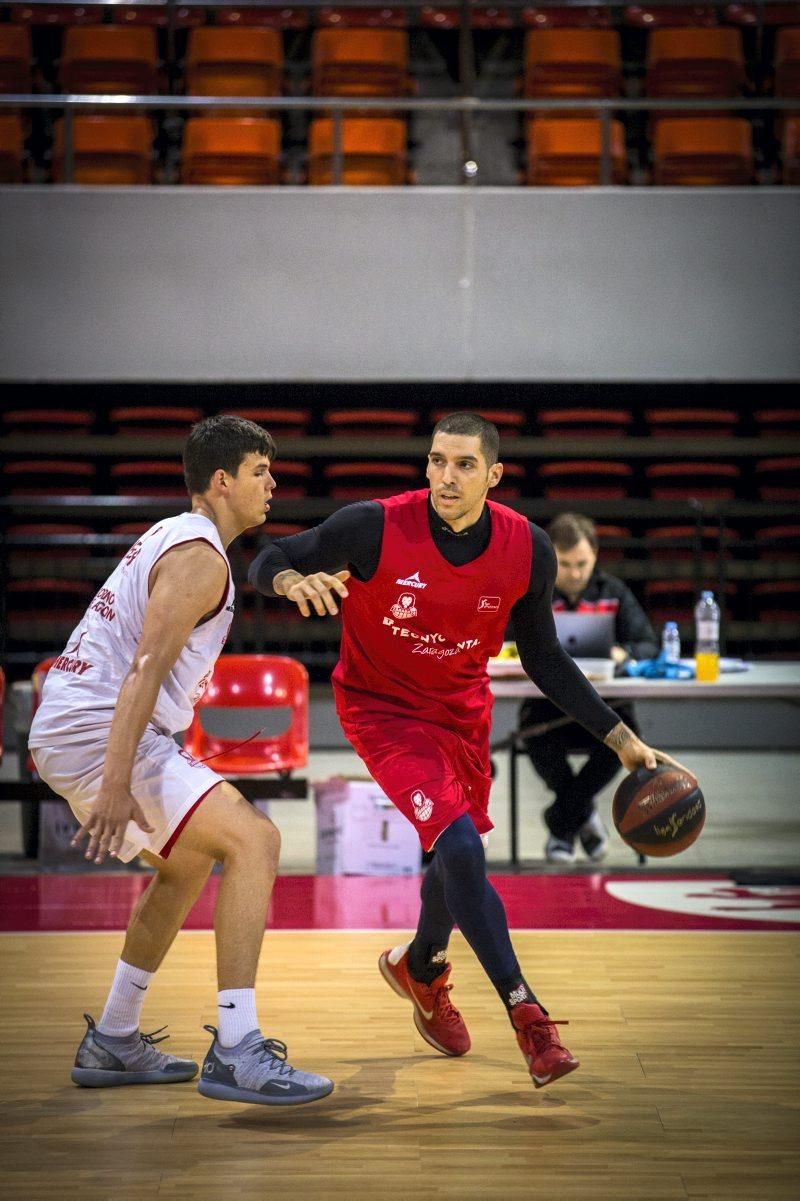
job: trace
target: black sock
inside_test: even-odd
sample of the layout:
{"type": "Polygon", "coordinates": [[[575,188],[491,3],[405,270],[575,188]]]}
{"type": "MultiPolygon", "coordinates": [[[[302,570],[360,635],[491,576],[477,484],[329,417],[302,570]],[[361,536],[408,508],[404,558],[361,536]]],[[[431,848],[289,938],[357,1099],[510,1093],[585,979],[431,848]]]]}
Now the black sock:
{"type": "Polygon", "coordinates": [[[517,974],[495,983],[496,989],[509,1014],[518,1003],[538,1004],[546,1016],[547,1011],[534,994],[521,974],[517,974]]]}
{"type": "Polygon", "coordinates": [[[446,966],[447,948],[433,945],[418,947],[415,939],[410,945],[408,951],[408,970],[411,977],[416,981],[429,985],[440,975],[446,966]]]}

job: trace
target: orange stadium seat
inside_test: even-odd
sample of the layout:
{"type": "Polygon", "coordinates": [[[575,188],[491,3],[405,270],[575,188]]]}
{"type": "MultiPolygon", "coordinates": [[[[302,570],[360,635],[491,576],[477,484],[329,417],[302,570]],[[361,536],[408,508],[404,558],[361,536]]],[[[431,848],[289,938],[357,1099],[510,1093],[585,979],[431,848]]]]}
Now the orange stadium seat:
{"type": "MultiPolygon", "coordinates": [[[[673,620],[687,624],[692,622],[694,608],[698,594],[697,586],[691,578],[674,578],[648,581],[644,583],[645,609],[653,626],[660,626],[664,621],[673,620]]],[[[735,585],[729,582],[724,589],[725,601],[728,606],[736,595],[735,585]]],[[[713,578],[704,582],[711,584],[719,599],[719,589],[717,581],[713,578]]]]}
{"type": "Polygon", "coordinates": [[[408,25],[408,12],[402,8],[330,7],[323,7],[317,10],[316,23],[319,28],[385,28],[406,29],[408,25]]]}
{"type": "Polygon", "coordinates": [[[35,26],[53,26],[60,27],[85,24],[100,24],[103,19],[104,9],[102,5],[85,5],[34,4],[30,5],[15,5],[11,7],[10,18],[12,22],[35,26]]]}
{"type": "Polygon", "coordinates": [[[52,496],[61,495],[82,496],[91,495],[96,472],[94,464],[83,461],[62,459],[35,459],[6,462],[4,469],[8,494],[14,496],[52,496]]]}
{"type": "Polygon", "coordinates": [[[677,462],[652,464],[645,468],[645,476],[650,482],[650,494],[653,499],[687,499],[691,497],[702,499],[734,499],[736,495],[736,486],[741,474],[740,469],[733,464],[710,461],[706,462],[677,462]]]}
{"type": "Polygon", "coordinates": [[[623,21],[626,26],[643,29],[678,27],[714,27],[719,23],[715,7],[707,5],[687,6],[674,6],[657,4],[643,6],[629,5],[624,10],[623,21]]]}
{"type": "Polygon", "coordinates": [[[281,8],[247,7],[238,8],[234,7],[217,8],[214,13],[217,26],[264,27],[285,30],[302,30],[307,28],[309,20],[307,11],[301,8],[285,7],[281,8]]]}
{"type": "Polygon", "coordinates": [[[267,117],[220,116],[191,118],[184,125],[181,179],[184,184],[219,186],[271,186],[280,183],[281,127],[279,119],[267,117]]]}
{"type": "Polygon", "coordinates": [[[525,27],[546,29],[557,28],[608,28],[612,23],[611,11],[608,6],[592,6],[583,7],[561,6],[527,7],[522,10],[521,22],[525,27]]]}
{"type": "MultiPolygon", "coordinates": [[[[602,129],[600,120],[595,118],[560,118],[536,117],[526,123],[527,147],[526,183],[530,185],[549,186],[592,186],[601,184],[602,129]]],[[[624,126],[617,119],[610,122],[611,182],[622,185],[625,181],[627,173],[624,126]]]]}
{"type": "Polygon", "coordinates": [[[760,409],[755,411],[754,418],[756,425],[756,431],[759,436],[779,436],[785,434],[796,436],[800,433],[800,407],[794,408],[760,409]]]}
{"type": "Polygon", "coordinates": [[[283,79],[283,43],[280,31],[272,28],[201,27],[190,31],[186,59],[186,86],[188,94],[203,96],[276,96],[281,94],[283,79]]]}
{"type": "Polygon", "coordinates": [[[411,89],[408,73],[409,51],[407,32],[395,29],[339,29],[323,28],[315,31],[312,40],[311,63],[311,91],[316,96],[402,96],[411,89]]]}
{"type": "Polygon", "coordinates": [[[786,116],[783,121],[781,144],[782,182],[788,186],[800,186],[800,117],[794,116],[786,116]]]}
{"type": "Polygon", "coordinates": [[[32,434],[51,432],[65,433],[65,426],[77,432],[89,431],[94,423],[94,414],[86,410],[74,410],[66,407],[62,409],[40,409],[36,408],[5,410],[0,418],[5,433],[32,434]]]}
{"type": "MultiPolygon", "coordinates": [[[[153,127],[148,117],[127,115],[119,116],[85,115],[73,117],[73,163],[72,182],[87,185],[106,185],[129,186],[150,184],[152,177],[153,127]]],[[[64,178],[65,135],[64,120],[59,119],[55,125],[53,156],[53,178],[60,183],[64,178]]]]}
{"type": "Polygon", "coordinates": [[[24,150],[24,136],[22,120],[18,114],[0,111],[0,184],[22,183],[24,177],[22,161],[24,150]]]}
{"type": "MultiPolygon", "coordinates": [[[[163,28],[169,24],[169,10],[167,4],[152,6],[131,4],[114,7],[111,11],[113,24],[122,25],[139,25],[163,28]]],[[[190,28],[205,23],[206,16],[202,7],[174,6],[172,12],[173,28],[178,29],[190,28]]]]}
{"type": "Polygon", "coordinates": [[[800,622],[800,579],[763,582],[755,584],[753,588],[753,597],[760,621],[768,622],[800,622]]]}
{"type": "Polygon", "coordinates": [[[782,97],[800,97],[800,27],[780,29],[777,34],[775,46],[775,95],[782,97]]]}
{"type": "Polygon", "coordinates": [[[521,497],[527,473],[524,465],[503,460],[503,474],[498,485],[489,491],[489,500],[505,501],[521,497]]]}
{"type": "Polygon", "coordinates": [[[362,462],[330,463],[323,470],[323,475],[328,485],[328,495],[338,499],[371,499],[389,497],[401,491],[414,489],[419,484],[419,473],[415,467],[407,463],[367,461],[362,462]]]}
{"type": "Polygon", "coordinates": [[[692,408],[658,408],[645,410],[645,417],[650,435],[662,437],[705,437],[721,435],[734,435],[738,421],[738,415],[735,410],[692,408]]]}
{"type": "Polygon", "coordinates": [[[525,35],[524,64],[524,95],[529,98],[557,98],[612,97],[619,94],[621,82],[621,63],[620,40],[617,32],[610,29],[559,29],[529,29],[525,35]]]}
{"type": "Polygon", "coordinates": [[[32,55],[30,29],[24,25],[0,24],[0,93],[30,93],[32,89],[31,68],[31,59],[32,55]]]}
{"type": "Polygon", "coordinates": [[[280,458],[276,463],[273,473],[277,484],[276,498],[281,500],[301,498],[308,496],[313,473],[310,464],[303,462],[291,461],[280,458]]]}
{"type": "Polygon", "coordinates": [[[68,27],[65,31],[61,67],[61,83],[64,91],[76,93],[137,94],[156,94],[159,90],[159,78],[157,68],[156,31],[150,27],[122,27],[100,25],[68,27]]]}
{"type": "MultiPolygon", "coordinates": [[[[393,118],[377,118],[353,117],[342,119],[342,151],[343,157],[341,183],[350,186],[399,186],[407,183],[407,134],[405,121],[393,118]]],[[[308,164],[308,183],[317,186],[328,186],[334,182],[334,124],[331,118],[317,118],[311,122],[309,137],[308,164]]]]}
{"type": "Polygon", "coordinates": [[[759,498],[763,501],[800,501],[800,456],[787,456],[757,460],[754,467],[759,498]]]}
{"type": "Polygon", "coordinates": [[[652,97],[717,97],[736,96],[744,82],[744,61],[741,34],[736,28],[678,28],[656,28],[649,37],[647,55],[646,94],[652,97]]]}
{"type": "Polygon", "coordinates": [[[619,561],[625,557],[625,548],[617,544],[631,539],[632,535],[629,528],[615,525],[598,523],[596,527],[596,532],[602,548],[602,556],[604,561],[619,561]]]}
{"type": "Polygon", "coordinates": [[[301,662],[282,656],[257,655],[223,655],[217,660],[208,688],[195,707],[195,716],[184,738],[184,751],[195,759],[214,759],[214,770],[226,774],[237,775],[276,772],[287,774],[308,764],[309,675],[301,662]],[[265,735],[263,730],[258,730],[259,737],[242,742],[241,730],[234,736],[213,735],[203,724],[204,711],[213,709],[278,709],[286,711],[286,725],[282,731],[265,735]]]}
{"type": "MultiPolygon", "coordinates": [[[[698,533],[697,527],[692,525],[667,525],[649,528],[645,535],[649,560],[656,561],[690,562],[694,559],[698,533]]],[[[701,557],[707,568],[717,562],[719,543],[719,527],[715,525],[702,526],[699,531],[701,557]]],[[[735,536],[733,530],[725,529],[726,542],[735,536]]]]}
{"type": "Polygon", "coordinates": [[[117,494],[135,497],[151,497],[186,498],[187,493],[181,464],[175,461],[154,460],[136,460],[113,464],[108,471],[117,494]]]}
{"type": "Polygon", "coordinates": [[[265,428],[276,438],[287,437],[301,437],[307,434],[311,416],[310,409],[269,408],[256,406],[244,406],[229,410],[227,412],[251,421],[265,428]]]}
{"type": "Polygon", "coordinates": [[[560,410],[541,410],[538,414],[538,421],[543,437],[600,438],[615,438],[626,435],[633,418],[630,410],[590,408],[571,408],[560,410]]]}
{"type": "Polygon", "coordinates": [[[653,182],[658,186],[723,186],[746,185],[752,181],[754,170],[751,128],[748,121],[739,118],[707,117],[659,119],[655,129],[653,182]]]}
{"type": "Polygon", "coordinates": [[[376,409],[333,409],[326,412],[324,419],[329,434],[333,436],[378,437],[411,436],[417,423],[417,414],[415,410],[401,409],[376,409]]]}
{"type": "MultiPolygon", "coordinates": [[[[526,421],[526,416],[523,411],[512,409],[492,409],[480,407],[474,410],[481,416],[496,426],[503,439],[519,436],[522,432],[526,421]]],[[[430,415],[430,424],[432,428],[445,416],[452,412],[453,408],[434,410],[430,415]]]]}
{"type": "Polygon", "coordinates": [[[628,463],[603,460],[577,460],[541,464],[538,469],[539,475],[543,482],[542,493],[545,498],[561,500],[592,499],[623,499],[627,496],[634,469],[628,463]]]}
{"type": "Polygon", "coordinates": [[[190,426],[203,418],[203,410],[197,407],[160,405],[137,405],[111,408],[109,416],[112,426],[117,433],[140,437],[159,437],[164,435],[187,436],[190,426]]]}
{"type": "Polygon", "coordinates": [[[755,531],[755,540],[759,559],[800,562],[800,524],[783,524],[762,527],[755,531]]]}

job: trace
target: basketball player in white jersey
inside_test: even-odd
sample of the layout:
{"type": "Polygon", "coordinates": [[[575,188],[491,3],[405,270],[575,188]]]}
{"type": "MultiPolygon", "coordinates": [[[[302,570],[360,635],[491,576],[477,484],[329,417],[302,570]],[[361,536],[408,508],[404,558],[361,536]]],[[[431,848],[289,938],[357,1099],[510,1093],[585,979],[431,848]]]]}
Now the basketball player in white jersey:
{"type": "Polygon", "coordinates": [[[88,837],[86,858],[100,865],[108,856],[128,862],[139,854],[157,872],[134,909],[105,1009],[97,1024],[86,1014],[88,1029],[78,1051],[71,1079],[87,1087],[187,1081],[198,1073],[197,1063],[157,1051],[153,1035],[139,1034],[139,1014],[148,986],[217,861],[223,865],[215,914],[219,1025],[204,1063],[198,1091],[213,1098],[287,1106],[321,1099],[333,1090],[331,1080],[291,1068],[284,1043],[262,1035],[256,1013],[255,980],[269,900],[277,869],[280,839],[277,828],[209,767],[183,754],[172,736],[188,727],[227,637],[233,613],[234,589],[226,548],[242,531],[264,522],[275,483],[269,469],[276,450],[272,437],[260,427],[236,416],[212,416],[193,427],[183,455],[191,511],[156,523],[136,542],[100,590],[48,674],[28,741],[39,775],[69,803],[81,826],[73,845],[88,837]]]}

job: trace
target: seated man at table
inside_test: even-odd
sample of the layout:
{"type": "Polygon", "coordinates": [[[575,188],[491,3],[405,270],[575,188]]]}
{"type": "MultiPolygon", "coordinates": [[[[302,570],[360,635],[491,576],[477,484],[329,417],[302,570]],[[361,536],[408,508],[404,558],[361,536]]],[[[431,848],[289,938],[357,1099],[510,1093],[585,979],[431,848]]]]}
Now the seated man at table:
{"type": "MultiPolygon", "coordinates": [[[[589,859],[602,860],[607,850],[608,834],[596,808],[595,797],[611,781],[620,768],[618,756],[601,742],[588,739],[583,729],[547,699],[528,699],[520,709],[520,729],[544,727],[523,740],[535,771],[556,796],[543,815],[548,832],[545,853],[550,862],[574,862],[576,839],[589,859]],[[588,751],[588,759],[576,773],[567,758],[572,751],[588,751]]],[[[594,521],[580,514],[562,513],[547,528],[557,556],[557,574],[552,603],[554,611],[613,612],[615,619],[615,644],[610,652],[618,669],[627,659],[647,659],[657,655],[657,643],[650,621],[625,583],[597,567],[598,539],[594,521]]],[[[619,717],[638,734],[632,704],[609,702],[619,717]]]]}

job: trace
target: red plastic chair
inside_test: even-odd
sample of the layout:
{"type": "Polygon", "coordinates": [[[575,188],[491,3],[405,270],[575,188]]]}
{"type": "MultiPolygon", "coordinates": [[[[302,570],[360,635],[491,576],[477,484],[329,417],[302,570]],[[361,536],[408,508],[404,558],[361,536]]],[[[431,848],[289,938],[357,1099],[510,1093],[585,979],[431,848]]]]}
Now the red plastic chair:
{"type": "Polygon", "coordinates": [[[408,12],[400,8],[323,7],[317,10],[316,22],[318,27],[329,28],[383,28],[408,29],[408,12]]]}
{"type": "Polygon", "coordinates": [[[65,30],[61,66],[61,83],[64,91],[78,93],[155,94],[160,86],[155,28],[146,26],[133,26],[127,27],[98,25],[94,26],[70,26],[65,30]]]}
{"type": "Polygon", "coordinates": [[[759,498],[764,501],[800,501],[800,457],[790,456],[759,460],[754,464],[759,498]]]}
{"type": "Polygon", "coordinates": [[[186,436],[191,425],[201,420],[204,414],[201,408],[186,406],[156,406],[139,405],[112,408],[110,412],[111,423],[117,433],[128,435],[160,437],[164,435],[186,436]]]}
{"type": "Polygon", "coordinates": [[[223,774],[239,775],[273,773],[287,774],[308,763],[308,724],[309,690],[308,673],[302,664],[287,656],[245,655],[222,655],[217,661],[208,689],[195,708],[195,716],[184,740],[184,750],[195,759],[213,762],[213,769],[223,774]],[[202,725],[203,710],[214,709],[289,709],[288,725],[281,732],[248,740],[242,745],[241,731],[234,737],[212,734],[202,725]]]}
{"type": "MultiPolygon", "coordinates": [[[[526,420],[526,415],[523,411],[507,409],[502,410],[481,408],[473,410],[482,417],[496,426],[503,439],[519,436],[523,431],[526,420]]],[[[451,408],[447,409],[434,410],[430,415],[430,424],[432,428],[444,417],[455,410],[451,408]]]]}
{"type": "Polygon", "coordinates": [[[762,527],[756,531],[755,536],[758,557],[764,560],[800,562],[800,524],[785,524],[762,527]]]}
{"type": "Polygon", "coordinates": [[[302,30],[308,28],[309,20],[307,11],[300,8],[267,8],[255,7],[229,8],[216,8],[215,19],[217,26],[227,26],[258,27],[282,30],[302,30]]]}
{"type": "Polygon", "coordinates": [[[632,413],[628,410],[591,408],[572,408],[560,410],[541,410],[538,414],[538,421],[543,437],[602,438],[614,438],[625,436],[632,421],[632,413]]]}
{"type": "Polygon", "coordinates": [[[756,603],[759,619],[768,622],[800,622],[800,580],[781,580],[756,584],[753,589],[753,597],[756,603]]]}
{"type": "Polygon", "coordinates": [[[75,6],[66,4],[35,4],[33,5],[15,5],[11,7],[10,19],[12,23],[36,26],[51,26],[62,27],[74,25],[99,24],[103,21],[104,6],[100,5],[75,6]]]}
{"type": "Polygon", "coordinates": [[[525,35],[523,88],[525,97],[534,98],[565,99],[611,97],[619,94],[621,79],[621,55],[619,33],[609,29],[560,29],[530,29],[525,35]]]}
{"type": "Polygon", "coordinates": [[[577,460],[539,465],[539,475],[543,482],[542,493],[545,498],[561,500],[592,499],[623,499],[628,496],[629,486],[634,471],[628,463],[600,460],[577,460]]]}
{"type": "Polygon", "coordinates": [[[737,29],[723,28],[680,27],[655,29],[649,40],[647,59],[646,93],[652,97],[718,97],[735,96],[742,87],[745,77],[741,34],[737,29]]]}
{"type": "Polygon", "coordinates": [[[52,409],[16,409],[3,412],[1,419],[5,433],[12,434],[66,433],[65,427],[70,427],[69,432],[88,432],[94,423],[94,413],[84,410],[52,409]]]}
{"type": "Polygon", "coordinates": [[[343,409],[327,411],[324,418],[329,434],[333,436],[368,437],[382,438],[387,437],[404,437],[412,434],[417,421],[417,411],[406,409],[343,409]]]}
{"type": "Polygon", "coordinates": [[[613,544],[617,541],[630,539],[632,537],[630,528],[607,524],[596,524],[596,531],[601,547],[603,561],[619,561],[625,557],[625,548],[613,544]]]}
{"type": "Polygon", "coordinates": [[[624,11],[623,22],[626,26],[645,29],[679,27],[714,27],[719,23],[717,13],[713,6],[701,5],[690,7],[686,6],[644,5],[628,5],[624,11]]]}
{"type": "Polygon", "coordinates": [[[744,27],[761,25],[770,26],[788,26],[800,24],[800,5],[796,3],[760,4],[731,4],[726,7],[724,17],[727,23],[739,25],[744,27]]]}
{"type": "Polygon", "coordinates": [[[503,464],[504,469],[500,483],[489,491],[489,500],[503,501],[521,497],[523,485],[527,475],[526,469],[522,464],[505,462],[503,464]]]}
{"type": "Polygon", "coordinates": [[[0,29],[0,93],[26,93],[31,91],[31,37],[29,28],[24,25],[1,24],[0,29]]]}
{"type": "Polygon", "coordinates": [[[301,437],[307,434],[311,416],[310,409],[296,409],[253,407],[239,407],[225,412],[246,419],[266,428],[275,438],[288,437],[301,437]]]}
{"type": "Polygon", "coordinates": [[[800,408],[782,408],[774,409],[757,410],[754,415],[758,436],[778,436],[786,434],[796,437],[800,432],[800,408]]]}
{"type": "MultiPolygon", "coordinates": [[[[169,24],[167,4],[156,6],[138,6],[132,3],[112,10],[112,23],[119,25],[140,25],[164,28],[169,24]]],[[[203,25],[207,16],[201,7],[186,7],[180,6],[173,9],[173,21],[175,29],[183,29],[203,25]]]]}
{"type": "Polygon", "coordinates": [[[308,495],[312,476],[312,467],[307,463],[290,461],[279,458],[273,472],[277,484],[276,497],[280,499],[295,499],[302,498],[308,495]]]}
{"type": "MultiPolygon", "coordinates": [[[[691,525],[671,525],[649,528],[646,533],[648,557],[654,561],[693,562],[697,533],[696,527],[691,525]]],[[[707,567],[711,568],[717,562],[718,552],[719,530],[716,525],[701,527],[701,556],[707,567]]],[[[726,528],[725,535],[727,540],[737,536],[734,531],[726,528]]]]}
{"type": "Polygon", "coordinates": [[[165,497],[186,499],[187,494],[182,465],[171,461],[153,460],[135,460],[112,465],[109,474],[117,494],[135,497],[165,497]]]}
{"type": "MultiPolygon", "coordinates": [[[[88,559],[91,554],[91,547],[87,544],[66,544],[49,542],[44,544],[34,545],[9,546],[9,559],[13,568],[16,561],[25,562],[59,561],[81,559],[88,559]]],[[[9,526],[6,532],[9,538],[25,539],[39,537],[82,537],[94,535],[95,530],[88,525],[59,522],[31,522],[9,526]]]]}
{"type": "Polygon", "coordinates": [[[94,464],[76,460],[34,459],[6,463],[4,470],[6,476],[8,495],[25,496],[71,495],[76,496],[91,496],[95,473],[94,464]]]}
{"type": "Polygon", "coordinates": [[[653,154],[653,182],[659,186],[744,186],[752,182],[754,171],[751,125],[747,120],[739,118],[711,117],[670,118],[657,120],[653,154]]]}
{"type": "MultiPolygon", "coordinates": [[[[514,22],[512,14],[508,9],[489,7],[470,8],[470,28],[475,29],[487,30],[496,29],[508,29],[513,27],[514,22]]],[[[420,11],[420,25],[424,28],[430,28],[444,30],[457,30],[460,26],[461,18],[460,9],[451,7],[443,8],[425,5],[420,11]]]]}
{"type": "Polygon", "coordinates": [[[711,462],[685,462],[652,464],[645,469],[645,475],[650,482],[650,494],[653,499],[686,499],[690,497],[705,499],[734,499],[736,495],[736,486],[742,472],[735,464],[711,462]]]}
{"type": "Polygon", "coordinates": [[[668,408],[646,409],[645,418],[651,435],[667,437],[697,437],[734,434],[738,420],[738,413],[734,410],[692,408],[688,409],[668,408]]]}
{"type": "Polygon", "coordinates": [[[385,498],[416,487],[419,482],[419,473],[413,465],[395,462],[380,463],[374,462],[351,462],[330,464],[324,468],[323,475],[328,485],[328,495],[334,498],[348,500],[385,498]]]}
{"type": "MultiPolygon", "coordinates": [[[[585,118],[578,114],[567,117],[536,117],[526,123],[527,156],[526,161],[526,183],[531,186],[569,186],[584,187],[600,185],[602,181],[602,122],[596,117],[585,118]]],[[[625,184],[627,169],[624,126],[621,121],[612,120],[610,124],[610,182],[617,185],[625,184]]]]}

